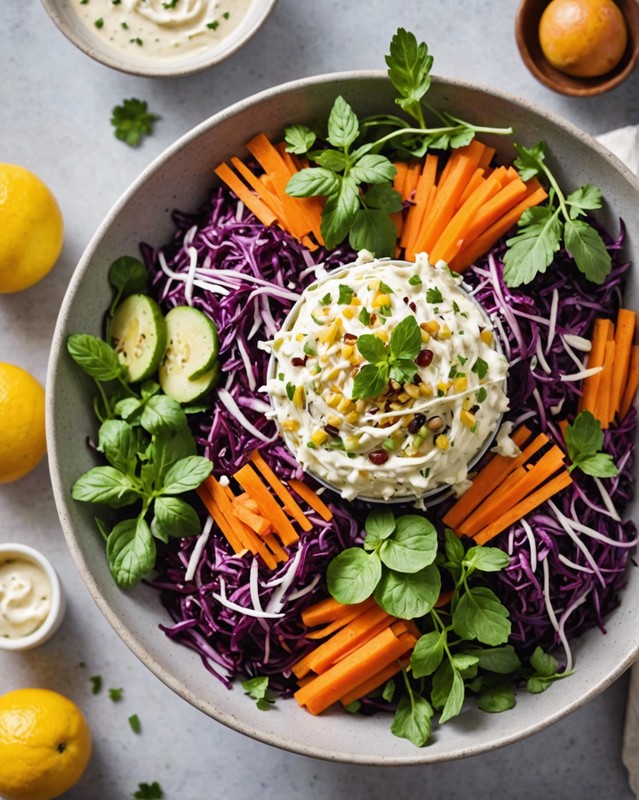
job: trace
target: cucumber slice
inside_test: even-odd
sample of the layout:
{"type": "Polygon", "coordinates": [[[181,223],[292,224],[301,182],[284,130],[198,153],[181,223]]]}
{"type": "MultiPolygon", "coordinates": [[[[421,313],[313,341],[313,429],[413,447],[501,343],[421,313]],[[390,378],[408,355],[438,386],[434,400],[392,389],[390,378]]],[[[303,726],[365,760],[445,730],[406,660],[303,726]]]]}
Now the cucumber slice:
{"type": "Polygon", "coordinates": [[[159,366],[165,351],[167,340],[167,333],[165,320],[157,303],[149,296],[142,294],[131,294],[116,309],[110,328],[112,344],[118,354],[120,361],[128,368],[128,377],[131,382],[137,382],[146,379],[155,373],[159,366]]]}
{"type": "Polygon", "coordinates": [[[163,361],[159,369],[159,379],[163,392],[181,404],[187,404],[192,403],[206,396],[214,387],[219,379],[220,371],[220,363],[216,361],[214,367],[205,374],[194,380],[189,379],[184,372],[174,368],[172,363],[163,361]]]}
{"type": "Polygon", "coordinates": [[[185,373],[189,380],[195,380],[203,376],[212,369],[217,359],[219,347],[217,329],[214,322],[201,311],[190,306],[179,306],[170,310],[166,316],[167,336],[167,349],[164,360],[173,361],[185,373]]]}

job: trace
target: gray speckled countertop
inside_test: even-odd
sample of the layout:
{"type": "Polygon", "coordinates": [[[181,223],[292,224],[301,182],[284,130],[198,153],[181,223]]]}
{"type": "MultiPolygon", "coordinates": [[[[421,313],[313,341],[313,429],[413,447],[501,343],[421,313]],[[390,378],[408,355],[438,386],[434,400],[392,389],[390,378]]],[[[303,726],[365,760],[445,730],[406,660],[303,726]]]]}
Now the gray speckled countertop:
{"type": "MultiPolygon", "coordinates": [[[[639,71],[612,93],[585,101],[555,95],[533,80],[520,61],[513,34],[516,0],[405,0],[399,5],[385,0],[280,0],[269,21],[245,49],[217,68],[185,79],[151,80],[120,74],[90,60],[67,41],[48,18],[37,0],[0,0],[0,160],[24,165],[39,174],[55,192],[66,219],[66,241],[62,255],[52,274],[32,289],[13,296],[0,295],[0,360],[20,364],[44,382],[49,344],[60,303],[77,260],[102,218],[134,178],[176,138],[213,113],[254,92],[302,76],[355,68],[381,68],[391,34],[400,24],[427,41],[435,60],[434,73],[479,81],[522,96],[564,116],[592,134],[639,121],[639,71]],[[109,121],[110,109],[126,97],[144,98],[161,118],[154,135],[135,151],[115,139],[109,121]]],[[[160,781],[167,800],[202,800],[206,797],[273,800],[367,799],[428,797],[432,800],[574,798],[631,799],[620,756],[627,681],[626,675],[593,702],[546,731],[508,748],[456,763],[398,770],[322,763],[269,748],[222,727],[180,700],[137,661],[98,612],[74,568],[57,520],[45,462],[17,484],[0,487],[0,541],[17,540],[40,548],[51,558],[65,582],[69,604],[67,618],[56,637],[40,649],[23,654],[0,654],[0,692],[29,685],[53,688],[74,698],[86,712],[95,737],[94,755],[84,779],[66,796],[71,800],[109,800],[130,797],[140,781],[160,781]],[[111,703],[105,690],[93,697],[88,676],[101,673],[106,687],[124,687],[121,702],[111,703]],[[141,718],[142,734],[134,735],[126,719],[135,712],[141,718]]]]}

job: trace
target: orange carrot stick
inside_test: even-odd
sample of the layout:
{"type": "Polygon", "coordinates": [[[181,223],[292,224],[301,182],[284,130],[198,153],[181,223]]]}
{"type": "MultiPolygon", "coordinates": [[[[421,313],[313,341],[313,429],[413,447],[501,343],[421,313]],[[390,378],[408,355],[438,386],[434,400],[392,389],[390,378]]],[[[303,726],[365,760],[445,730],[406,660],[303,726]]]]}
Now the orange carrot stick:
{"type": "Polygon", "coordinates": [[[361,683],[361,684],[339,699],[345,707],[367,695],[384,684],[391,678],[401,670],[401,661],[397,660],[392,662],[374,675],[361,683]]]}
{"type": "Polygon", "coordinates": [[[410,200],[413,193],[416,189],[422,168],[422,161],[417,161],[408,164],[403,187],[402,197],[403,201],[410,200]]]}
{"type": "Polygon", "coordinates": [[[218,176],[236,195],[253,214],[266,226],[270,225],[276,221],[276,216],[259,197],[253,194],[239,178],[233,172],[227,164],[223,163],[214,170],[218,176]]]}
{"type": "Polygon", "coordinates": [[[633,345],[631,349],[631,354],[627,379],[619,411],[619,419],[623,420],[633,405],[637,389],[639,377],[639,345],[633,345]]]}
{"type": "Polygon", "coordinates": [[[612,420],[620,408],[629,369],[632,345],[635,331],[636,315],[634,311],[620,307],[618,312],[615,331],[615,360],[611,383],[611,407],[609,416],[612,420]]]}
{"type": "Polygon", "coordinates": [[[393,188],[401,195],[403,200],[404,194],[403,192],[405,179],[408,167],[407,162],[396,161],[398,162],[392,162],[396,169],[396,173],[393,179],[393,188]]]}
{"type": "Polygon", "coordinates": [[[406,257],[413,260],[415,256],[414,242],[422,227],[430,198],[435,188],[438,161],[437,156],[427,153],[421,174],[419,178],[415,192],[415,204],[408,210],[400,244],[406,251],[406,257]]]}
{"type": "Polygon", "coordinates": [[[526,195],[527,189],[526,185],[519,177],[517,173],[515,178],[507,176],[508,180],[497,193],[480,208],[468,227],[462,248],[466,246],[493,224],[518,203],[526,195]]]}
{"type": "MultiPolygon", "coordinates": [[[[587,368],[603,367],[606,342],[613,337],[613,325],[609,319],[595,318],[591,349],[587,361],[587,368]]],[[[584,379],[582,386],[582,394],[579,405],[579,411],[587,410],[594,414],[596,405],[601,377],[601,372],[584,379]]]]}
{"type": "Polygon", "coordinates": [[[232,508],[232,513],[249,527],[257,534],[263,537],[270,533],[273,528],[267,519],[248,508],[246,504],[239,503],[233,503],[232,508]]]}
{"type": "Polygon", "coordinates": [[[284,545],[288,546],[298,541],[299,537],[289,520],[271,493],[264,485],[250,463],[246,465],[232,476],[257,503],[261,511],[272,524],[275,531],[284,545]]]}
{"type": "Polygon", "coordinates": [[[296,520],[304,532],[312,530],[312,524],[305,515],[302,509],[279,478],[264,459],[259,451],[255,450],[251,455],[251,460],[259,472],[282,502],[286,511],[296,520]]]}
{"type": "Polygon", "coordinates": [[[572,483],[572,478],[565,469],[559,474],[505,513],[500,516],[492,523],[486,527],[474,537],[475,544],[483,545],[487,542],[525,516],[551,497],[572,483]]]}
{"type": "Polygon", "coordinates": [[[369,608],[372,608],[375,603],[373,599],[371,598],[363,603],[370,603],[367,608],[363,608],[363,604],[359,604],[345,607],[352,610],[346,612],[340,617],[331,622],[322,628],[311,631],[306,634],[307,639],[321,639],[333,634],[358,617],[369,608]]]}
{"type": "Polygon", "coordinates": [[[233,528],[227,521],[205,485],[201,485],[196,491],[211,516],[224,535],[233,550],[237,554],[244,554],[248,549],[242,544],[233,528]]]}
{"type": "Polygon", "coordinates": [[[331,597],[327,597],[306,608],[301,612],[302,621],[306,627],[315,627],[322,624],[329,623],[342,618],[352,612],[362,613],[372,606],[374,602],[372,598],[357,604],[348,605],[343,604],[331,597]]]}
{"type": "Polygon", "coordinates": [[[458,211],[471,194],[475,191],[475,189],[483,183],[486,178],[484,169],[480,167],[477,167],[459,198],[455,207],[455,211],[458,211]]]}
{"type": "Polygon", "coordinates": [[[323,502],[317,494],[308,486],[302,482],[296,479],[290,479],[289,486],[314,510],[326,521],[330,521],[333,517],[333,515],[329,508],[323,502]]]}
{"type": "Polygon", "coordinates": [[[600,421],[603,429],[607,429],[611,420],[611,389],[614,366],[615,354],[615,343],[614,338],[605,342],[603,367],[600,374],[600,379],[598,387],[594,414],[600,421]]]}

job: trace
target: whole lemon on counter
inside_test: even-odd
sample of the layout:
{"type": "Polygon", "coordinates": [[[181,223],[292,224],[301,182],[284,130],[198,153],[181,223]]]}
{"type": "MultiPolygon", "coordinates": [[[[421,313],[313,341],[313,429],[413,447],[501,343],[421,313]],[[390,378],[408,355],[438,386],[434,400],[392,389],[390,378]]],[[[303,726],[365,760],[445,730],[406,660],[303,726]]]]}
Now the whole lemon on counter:
{"type": "Polygon", "coordinates": [[[7,363],[0,362],[0,484],[14,481],[22,477],[35,468],[42,459],[46,451],[45,424],[45,393],[43,387],[32,375],[21,368],[7,363]]]}
{"type": "Polygon", "coordinates": [[[627,28],[623,14],[613,0],[552,0],[543,12],[539,26],[539,40],[544,55],[550,64],[562,72],[577,77],[593,77],[603,75],[615,67],[622,58],[627,42],[627,28]]]}
{"type": "Polygon", "coordinates": [[[92,751],[91,734],[84,716],[77,705],[62,695],[50,690],[28,688],[12,691],[0,696],[0,795],[8,800],[52,800],[59,797],[77,783],[87,767],[92,751]]]}
{"type": "Polygon", "coordinates": [[[11,293],[20,291],[33,285],[43,278],[53,267],[61,251],[63,240],[63,221],[61,211],[51,191],[36,175],[23,167],[6,163],[0,163],[0,293],[11,293]]]}

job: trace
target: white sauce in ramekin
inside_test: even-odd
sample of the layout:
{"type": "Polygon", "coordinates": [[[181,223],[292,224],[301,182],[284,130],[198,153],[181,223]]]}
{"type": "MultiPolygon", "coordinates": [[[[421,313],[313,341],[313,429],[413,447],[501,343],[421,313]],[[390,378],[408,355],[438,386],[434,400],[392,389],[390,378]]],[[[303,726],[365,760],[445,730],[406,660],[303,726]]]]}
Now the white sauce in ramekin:
{"type": "Polygon", "coordinates": [[[194,55],[217,45],[234,31],[245,17],[253,0],[72,0],[72,6],[86,27],[116,51],[124,52],[142,60],[154,61],[194,55]]]}
{"type": "Polygon", "coordinates": [[[284,441],[303,468],[337,489],[346,500],[361,496],[375,499],[420,496],[441,486],[466,486],[469,465],[492,438],[509,403],[505,391],[507,360],[496,348],[491,324],[479,305],[459,286],[460,281],[443,263],[433,268],[423,254],[413,263],[378,259],[342,268],[307,288],[270,346],[274,357],[266,389],[272,400],[273,414],[284,441]],[[422,332],[421,348],[433,355],[430,364],[417,367],[415,379],[398,385],[388,384],[385,395],[353,401],[354,377],[367,362],[357,350],[356,337],[371,333],[388,341],[398,324],[413,315],[422,332]]]}
{"type": "Polygon", "coordinates": [[[52,600],[52,588],[49,580],[43,569],[36,563],[25,558],[11,557],[0,561],[0,637],[11,639],[23,638],[31,634],[42,625],[50,613],[52,600]]]}

